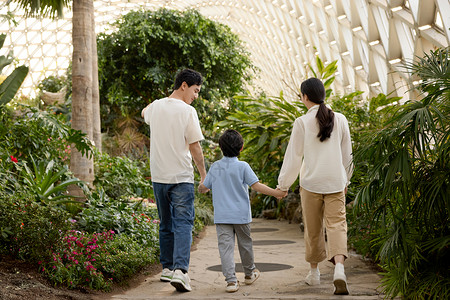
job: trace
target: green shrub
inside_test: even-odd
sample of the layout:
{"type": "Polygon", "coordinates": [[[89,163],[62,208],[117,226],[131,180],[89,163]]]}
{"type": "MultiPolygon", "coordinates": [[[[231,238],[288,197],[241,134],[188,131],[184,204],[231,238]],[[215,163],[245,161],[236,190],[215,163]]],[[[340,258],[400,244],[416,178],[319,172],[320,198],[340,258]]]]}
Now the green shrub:
{"type": "Polygon", "coordinates": [[[107,252],[99,257],[98,265],[100,270],[109,278],[112,278],[114,282],[120,282],[134,274],[147,265],[157,262],[159,251],[159,245],[150,246],[142,244],[136,240],[125,234],[116,236],[111,242],[106,244],[106,248],[107,252]]]}
{"type": "Polygon", "coordinates": [[[102,188],[107,195],[111,198],[116,199],[133,196],[136,197],[151,198],[153,194],[152,184],[151,183],[149,173],[149,165],[147,165],[143,162],[125,157],[114,157],[104,153],[98,153],[95,158],[95,176],[94,185],[99,188],[102,188]]]}
{"type": "Polygon", "coordinates": [[[158,247],[158,238],[159,220],[157,220],[157,211],[154,205],[145,206],[140,202],[131,202],[115,200],[108,197],[101,189],[98,193],[94,193],[86,203],[86,207],[77,217],[77,228],[91,233],[112,230],[117,233],[121,234],[123,233],[132,238],[143,246],[148,247],[158,247]]]}
{"type": "Polygon", "coordinates": [[[0,135],[2,139],[0,146],[0,154],[4,154],[2,160],[12,155],[20,161],[28,161],[31,166],[30,153],[37,160],[54,160],[57,164],[61,166],[69,163],[72,144],[80,151],[85,154],[90,153],[91,149],[91,145],[85,134],[80,131],[72,129],[70,123],[66,122],[64,116],[60,115],[56,115],[29,107],[27,107],[28,112],[25,116],[14,117],[4,111],[0,110],[0,135]]]}
{"type": "Polygon", "coordinates": [[[9,194],[4,192],[0,194],[0,225],[1,237],[0,252],[4,254],[8,254],[18,258],[35,262],[44,259],[49,256],[51,249],[59,244],[61,237],[71,226],[69,220],[69,214],[60,208],[53,205],[41,205],[34,200],[34,196],[25,192],[20,192],[9,194]]]}
{"type": "Polygon", "coordinates": [[[42,80],[38,85],[39,90],[42,91],[46,91],[55,93],[61,90],[66,84],[67,80],[65,76],[57,76],[51,75],[42,80]]]}

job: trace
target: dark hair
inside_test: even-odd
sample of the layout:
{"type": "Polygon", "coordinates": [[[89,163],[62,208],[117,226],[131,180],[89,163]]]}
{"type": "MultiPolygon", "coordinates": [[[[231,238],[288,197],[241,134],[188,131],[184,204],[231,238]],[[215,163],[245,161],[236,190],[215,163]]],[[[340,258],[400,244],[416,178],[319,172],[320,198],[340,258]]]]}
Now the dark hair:
{"type": "Polygon", "coordinates": [[[239,154],[243,146],[244,141],[242,136],[241,135],[238,131],[232,129],[228,129],[220,136],[219,141],[219,145],[221,149],[224,156],[229,157],[237,157],[239,154]]]}
{"type": "Polygon", "coordinates": [[[203,81],[202,75],[198,72],[194,70],[190,69],[185,69],[181,71],[176,75],[174,86],[174,90],[177,90],[181,86],[183,82],[186,82],[189,87],[193,85],[201,85],[203,81]]]}
{"type": "Polygon", "coordinates": [[[325,88],[321,80],[313,77],[303,81],[300,88],[302,95],[307,95],[309,100],[315,103],[320,105],[316,117],[318,121],[319,127],[319,132],[317,136],[320,140],[322,142],[331,136],[333,130],[334,124],[334,112],[325,105],[324,101],[326,94],[325,88]]]}

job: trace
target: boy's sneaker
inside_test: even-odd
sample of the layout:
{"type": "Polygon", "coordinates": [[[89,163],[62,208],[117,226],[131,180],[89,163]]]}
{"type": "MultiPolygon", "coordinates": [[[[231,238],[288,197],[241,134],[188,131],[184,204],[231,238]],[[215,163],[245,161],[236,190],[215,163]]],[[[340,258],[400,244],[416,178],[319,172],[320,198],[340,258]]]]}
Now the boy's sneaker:
{"type": "Polygon", "coordinates": [[[190,279],[187,273],[183,273],[181,270],[177,269],[173,272],[173,276],[171,282],[170,280],[171,285],[175,287],[177,291],[184,292],[188,292],[192,290],[191,286],[190,285],[190,279]]]}
{"type": "Polygon", "coordinates": [[[320,273],[318,268],[316,269],[311,269],[307,275],[305,279],[306,284],[310,285],[311,286],[316,285],[320,285],[320,273]]]}
{"type": "Polygon", "coordinates": [[[226,292],[231,293],[235,292],[239,290],[239,282],[229,282],[227,283],[226,292]]]}
{"type": "Polygon", "coordinates": [[[260,271],[258,269],[254,269],[251,274],[250,276],[245,276],[245,278],[244,282],[246,285],[250,285],[260,277],[260,271]]]}
{"type": "Polygon", "coordinates": [[[173,274],[173,270],[167,269],[169,268],[164,268],[162,271],[160,278],[160,281],[166,282],[170,282],[172,280],[173,274]]]}
{"type": "Polygon", "coordinates": [[[335,267],[333,282],[335,289],[334,294],[337,295],[348,295],[349,293],[347,285],[346,274],[345,276],[344,268],[342,264],[338,263],[335,267]]]}

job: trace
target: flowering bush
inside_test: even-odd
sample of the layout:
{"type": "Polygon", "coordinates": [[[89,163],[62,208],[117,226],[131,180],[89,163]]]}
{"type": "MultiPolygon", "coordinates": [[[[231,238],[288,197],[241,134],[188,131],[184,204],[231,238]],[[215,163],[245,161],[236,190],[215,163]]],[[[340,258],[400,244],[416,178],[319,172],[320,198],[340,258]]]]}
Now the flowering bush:
{"type": "Polygon", "coordinates": [[[68,288],[86,287],[98,290],[109,290],[113,282],[118,282],[128,277],[146,265],[156,261],[157,248],[144,247],[132,238],[125,235],[117,235],[111,230],[98,233],[89,233],[71,230],[63,238],[63,244],[52,252],[51,260],[44,262],[40,262],[42,272],[44,272],[53,283],[70,287],[68,288]]]}
{"type": "Polygon", "coordinates": [[[60,241],[61,235],[70,229],[71,225],[67,220],[69,217],[68,213],[60,208],[53,205],[41,205],[34,201],[34,196],[30,193],[18,191],[12,195],[3,191],[0,194],[0,253],[9,255],[34,262],[48,257],[49,253],[49,245],[57,245],[60,241]]]}
{"type": "Polygon", "coordinates": [[[105,278],[105,276],[98,268],[97,261],[99,257],[107,252],[105,244],[113,239],[114,232],[110,231],[100,233],[88,234],[73,230],[63,237],[63,244],[53,251],[51,260],[47,262],[39,262],[42,266],[40,271],[44,272],[53,283],[65,285],[70,288],[81,287],[87,287],[95,289],[108,290],[112,283],[112,278],[105,278]]]}

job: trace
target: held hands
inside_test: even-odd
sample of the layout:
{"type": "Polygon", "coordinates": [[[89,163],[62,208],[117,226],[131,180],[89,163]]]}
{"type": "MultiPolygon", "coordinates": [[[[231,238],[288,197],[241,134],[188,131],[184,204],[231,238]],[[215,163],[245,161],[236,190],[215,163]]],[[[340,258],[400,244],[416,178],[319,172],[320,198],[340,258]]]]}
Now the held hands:
{"type": "Polygon", "coordinates": [[[282,191],[278,188],[276,188],[275,191],[276,195],[274,196],[279,200],[280,200],[286,196],[287,196],[288,192],[289,191],[282,191]]]}
{"type": "Polygon", "coordinates": [[[211,189],[209,189],[202,183],[200,183],[198,189],[199,192],[204,194],[206,193],[211,189]]]}

